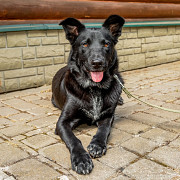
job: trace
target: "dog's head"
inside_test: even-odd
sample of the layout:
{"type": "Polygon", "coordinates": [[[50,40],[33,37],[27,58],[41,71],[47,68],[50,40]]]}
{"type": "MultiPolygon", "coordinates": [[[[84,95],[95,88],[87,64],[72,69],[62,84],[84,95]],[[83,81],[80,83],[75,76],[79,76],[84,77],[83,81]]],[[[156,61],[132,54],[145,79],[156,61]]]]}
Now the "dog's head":
{"type": "Polygon", "coordinates": [[[108,18],[107,18],[103,24],[101,29],[87,29],[81,22],[76,19],[72,18],[68,18],[64,20],[59,24],[63,26],[66,34],[66,37],[69,41],[72,46],[72,49],[70,53],[69,60],[69,65],[73,65],[77,72],[81,73],[81,76],[86,77],[91,84],[101,84],[107,79],[106,76],[109,76],[110,70],[113,67],[117,60],[117,55],[115,50],[115,46],[121,33],[125,20],[121,17],[117,15],[112,15],[108,18]]]}

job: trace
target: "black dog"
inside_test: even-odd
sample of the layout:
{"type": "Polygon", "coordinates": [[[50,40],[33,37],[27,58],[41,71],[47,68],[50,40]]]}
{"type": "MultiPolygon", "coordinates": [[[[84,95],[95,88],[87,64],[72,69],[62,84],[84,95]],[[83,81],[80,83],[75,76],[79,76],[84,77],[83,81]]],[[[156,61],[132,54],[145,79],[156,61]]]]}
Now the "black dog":
{"type": "Polygon", "coordinates": [[[107,149],[106,147],[107,141],[114,118],[114,114],[121,92],[121,87],[117,81],[113,76],[115,73],[123,84],[123,80],[118,72],[118,64],[117,53],[115,49],[115,46],[121,33],[122,27],[125,22],[123,18],[117,15],[111,15],[104,23],[101,29],[86,29],[84,25],[74,18],[68,18],[61,22],[66,34],[66,38],[70,41],[72,48],[69,56],[68,65],[57,72],[53,79],[52,86],[52,104],[62,110],[62,112],[57,123],[56,132],[62,138],[70,152],[71,156],[72,169],[81,174],[87,174],[91,172],[93,167],[93,163],[90,156],[94,158],[99,157],[105,154],[107,149]],[[98,130],[87,148],[89,153],[86,152],[79,139],[76,138],[72,131],[73,128],[82,123],[95,124],[98,126],[98,130]]]}

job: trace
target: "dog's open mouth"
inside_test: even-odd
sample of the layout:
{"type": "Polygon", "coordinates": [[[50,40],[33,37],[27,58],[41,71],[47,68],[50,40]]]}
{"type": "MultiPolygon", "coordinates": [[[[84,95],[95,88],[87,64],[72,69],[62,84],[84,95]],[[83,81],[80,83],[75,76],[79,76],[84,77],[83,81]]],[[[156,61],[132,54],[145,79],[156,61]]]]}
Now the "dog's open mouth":
{"type": "Polygon", "coordinates": [[[95,82],[101,82],[103,78],[103,72],[90,72],[92,80],[95,82]]]}

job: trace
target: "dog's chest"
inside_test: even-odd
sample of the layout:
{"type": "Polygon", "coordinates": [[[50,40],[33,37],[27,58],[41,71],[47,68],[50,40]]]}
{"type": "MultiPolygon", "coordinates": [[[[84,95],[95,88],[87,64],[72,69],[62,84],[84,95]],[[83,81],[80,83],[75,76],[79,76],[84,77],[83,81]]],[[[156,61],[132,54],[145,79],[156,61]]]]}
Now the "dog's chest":
{"type": "Polygon", "coordinates": [[[91,92],[91,97],[89,109],[88,108],[84,108],[82,109],[85,114],[91,119],[92,119],[93,122],[97,121],[104,113],[102,110],[103,108],[103,98],[101,92],[95,91],[91,91],[90,94],[91,92]]]}
{"type": "Polygon", "coordinates": [[[94,118],[94,120],[97,120],[99,117],[101,113],[103,105],[103,100],[101,96],[97,96],[97,95],[93,97],[92,98],[92,110],[89,111],[92,113],[92,114],[94,118]]]}

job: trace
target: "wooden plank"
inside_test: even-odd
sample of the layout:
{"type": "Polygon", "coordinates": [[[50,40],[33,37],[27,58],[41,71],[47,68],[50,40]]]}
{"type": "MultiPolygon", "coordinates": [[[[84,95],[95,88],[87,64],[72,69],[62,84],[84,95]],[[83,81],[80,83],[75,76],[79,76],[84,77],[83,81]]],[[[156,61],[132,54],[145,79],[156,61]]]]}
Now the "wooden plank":
{"type": "MultiPolygon", "coordinates": [[[[10,25],[27,24],[57,24],[57,26],[60,22],[60,20],[0,20],[0,26],[3,25],[10,25]]],[[[128,22],[142,22],[149,21],[147,22],[158,21],[180,21],[180,18],[155,18],[151,19],[153,18],[149,18],[145,19],[143,18],[141,19],[125,19],[127,23],[128,22]]],[[[103,23],[104,21],[104,19],[78,19],[83,23],[103,23]]]]}
{"type": "Polygon", "coordinates": [[[78,1],[68,0],[64,1],[56,0],[25,0],[27,1],[21,0],[0,0],[0,20],[50,20],[63,19],[69,17],[74,17],[80,19],[103,19],[107,18],[110,14],[118,14],[126,18],[134,19],[145,18],[143,19],[152,18],[180,18],[180,4],[166,4],[160,3],[162,4],[154,3],[137,3],[133,2],[131,3],[127,2],[107,1],[93,1],[82,0],[78,1]]]}
{"type": "MultiPolygon", "coordinates": [[[[180,0],[113,0],[111,1],[120,2],[134,2],[149,3],[174,3],[172,4],[176,3],[174,4],[180,4],[180,0]]],[[[106,1],[104,0],[88,0],[91,1],[106,1]]],[[[81,0],[84,1],[88,1],[86,0],[81,0]]]]}

